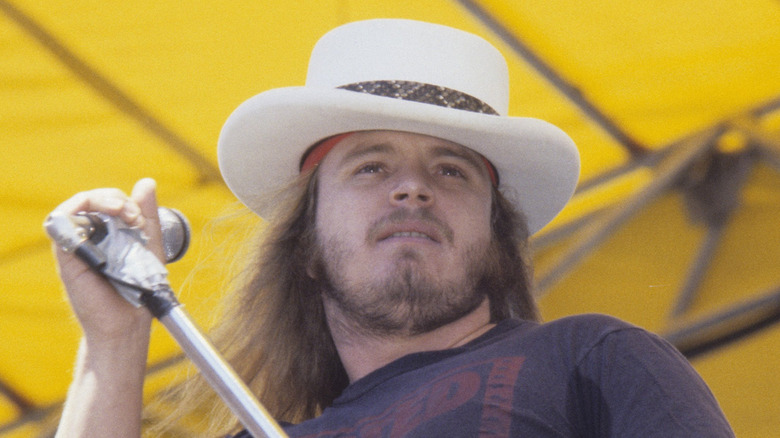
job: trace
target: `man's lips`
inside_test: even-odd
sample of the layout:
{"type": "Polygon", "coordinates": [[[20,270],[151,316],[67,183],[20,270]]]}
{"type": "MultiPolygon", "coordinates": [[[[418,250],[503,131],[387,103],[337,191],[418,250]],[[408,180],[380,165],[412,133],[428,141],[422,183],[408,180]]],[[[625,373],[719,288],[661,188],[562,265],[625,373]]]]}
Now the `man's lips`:
{"type": "Polygon", "coordinates": [[[427,224],[415,223],[401,223],[399,224],[394,224],[384,227],[378,235],[376,241],[379,242],[396,238],[408,238],[428,240],[438,243],[442,242],[443,234],[433,226],[427,224]]]}
{"type": "Polygon", "coordinates": [[[417,239],[439,243],[443,243],[447,242],[452,243],[454,234],[450,227],[426,210],[411,212],[404,210],[398,210],[379,220],[370,227],[368,235],[368,241],[374,243],[381,242],[390,239],[400,238],[407,239],[417,239]]]}
{"type": "Polygon", "coordinates": [[[391,238],[406,238],[404,237],[413,238],[420,238],[424,239],[433,240],[430,236],[419,232],[413,231],[404,231],[402,232],[396,232],[387,237],[382,240],[385,240],[391,238]]]}

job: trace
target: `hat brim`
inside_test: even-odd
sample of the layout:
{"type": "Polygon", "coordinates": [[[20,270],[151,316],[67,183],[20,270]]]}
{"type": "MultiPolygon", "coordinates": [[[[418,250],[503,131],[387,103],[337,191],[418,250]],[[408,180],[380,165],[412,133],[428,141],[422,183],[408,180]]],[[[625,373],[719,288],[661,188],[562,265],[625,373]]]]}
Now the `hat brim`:
{"type": "Polygon", "coordinates": [[[245,205],[261,216],[269,213],[263,202],[263,197],[298,174],[301,155],[314,143],[338,133],[366,130],[395,130],[434,136],[465,146],[483,155],[495,165],[500,177],[500,189],[515,202],[526,216],[531,233],[536,232],[554,218],[573,194],[579,175],[579,154],[573,141],[560,129],[540,119],[489,115],[344,90],[300,87],[289,87],[271,90],[252,97],[239,106],[228,118],[220,134],[218,145],[219,167],[228,186],[245,205]]]}

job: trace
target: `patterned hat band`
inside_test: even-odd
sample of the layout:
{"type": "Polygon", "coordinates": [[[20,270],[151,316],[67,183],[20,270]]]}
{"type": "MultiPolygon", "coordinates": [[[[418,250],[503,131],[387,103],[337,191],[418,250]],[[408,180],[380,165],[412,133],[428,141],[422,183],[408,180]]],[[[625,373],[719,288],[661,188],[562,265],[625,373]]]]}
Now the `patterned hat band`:
{"type": "Polygon", "coordinates": [[[472,96],[459,91],[440,86],[410,81],[387,80],[362,82],[344,85],[337,88],[379,96],[387,97],[435,105],[450,108],[492,115],[500,115],[494,109],[482,101],[472,96]]]}
{"type": "MultiPolygon", "coordinates": [[[[337,87],[341,89],[369,94],[377,96],[388,97],[478,113],[499,116],[498,112],[488,105],[475,97],[455,90],[440,86],[410,81],[383,80],[381,81],[359,82],[337,87]]],[[[299,165],[299,171],[304,172],[316,166],[335,145],[352,133],[348,132],[327,138],[315,144],[303,153],[299,165]]],[[[497,187],[499,183],[498,173],[494,165],[486,158],[480,154],[487,168],[488,173],[493,185],[497,187]]]]}

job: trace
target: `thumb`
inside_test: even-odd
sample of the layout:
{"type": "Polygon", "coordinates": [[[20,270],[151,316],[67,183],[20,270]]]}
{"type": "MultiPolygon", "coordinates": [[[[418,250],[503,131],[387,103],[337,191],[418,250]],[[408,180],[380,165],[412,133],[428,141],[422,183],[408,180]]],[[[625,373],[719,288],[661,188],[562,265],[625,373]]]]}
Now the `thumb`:
{"type": "Polygon", "coordinates": [[[143,178],[136,183],[131,192],[131,198],[139,207],[142,215],[144,219],[143,224],[143,231],[149,238],[149,249],[155,252],[158,257],[164,260],[161,241],[161,233],[158,212],[158,206],[156,196],[156,181],[150,178],[143,178]]]}
{"type": "Polygon", "coordinates": [[[131,193],[131,197],[139,206],[144,217],[148,219],[150,218],[157,217],[156,183],[154,179],[150,178],[144,178],[135,183],[131,193]]]}

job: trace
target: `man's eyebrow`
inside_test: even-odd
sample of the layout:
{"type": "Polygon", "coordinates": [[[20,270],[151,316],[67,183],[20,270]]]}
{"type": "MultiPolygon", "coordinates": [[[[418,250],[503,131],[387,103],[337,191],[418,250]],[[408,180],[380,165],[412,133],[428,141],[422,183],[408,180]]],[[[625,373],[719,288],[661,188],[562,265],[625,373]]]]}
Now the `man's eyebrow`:
{"type": "Polygon", "coordinates": [[[384,143],[380,143],[376,144],[370,144],[363,146],[357,146],[343,156],[338,164],[342,166],[369,154],[380,153],[388,153],[393,151],[395,149],[390,144],[384,143]]]}
{"type": "Polygon", "coordinates": [[[485,161],[478,154],[465,149],[464,147],[457,148],[448,146],[437,146],[432,149],[432,155],[437,156],[452,157],[460,159],[464,161],[481,173],[487,174],[487,171],[485,161]]]}

